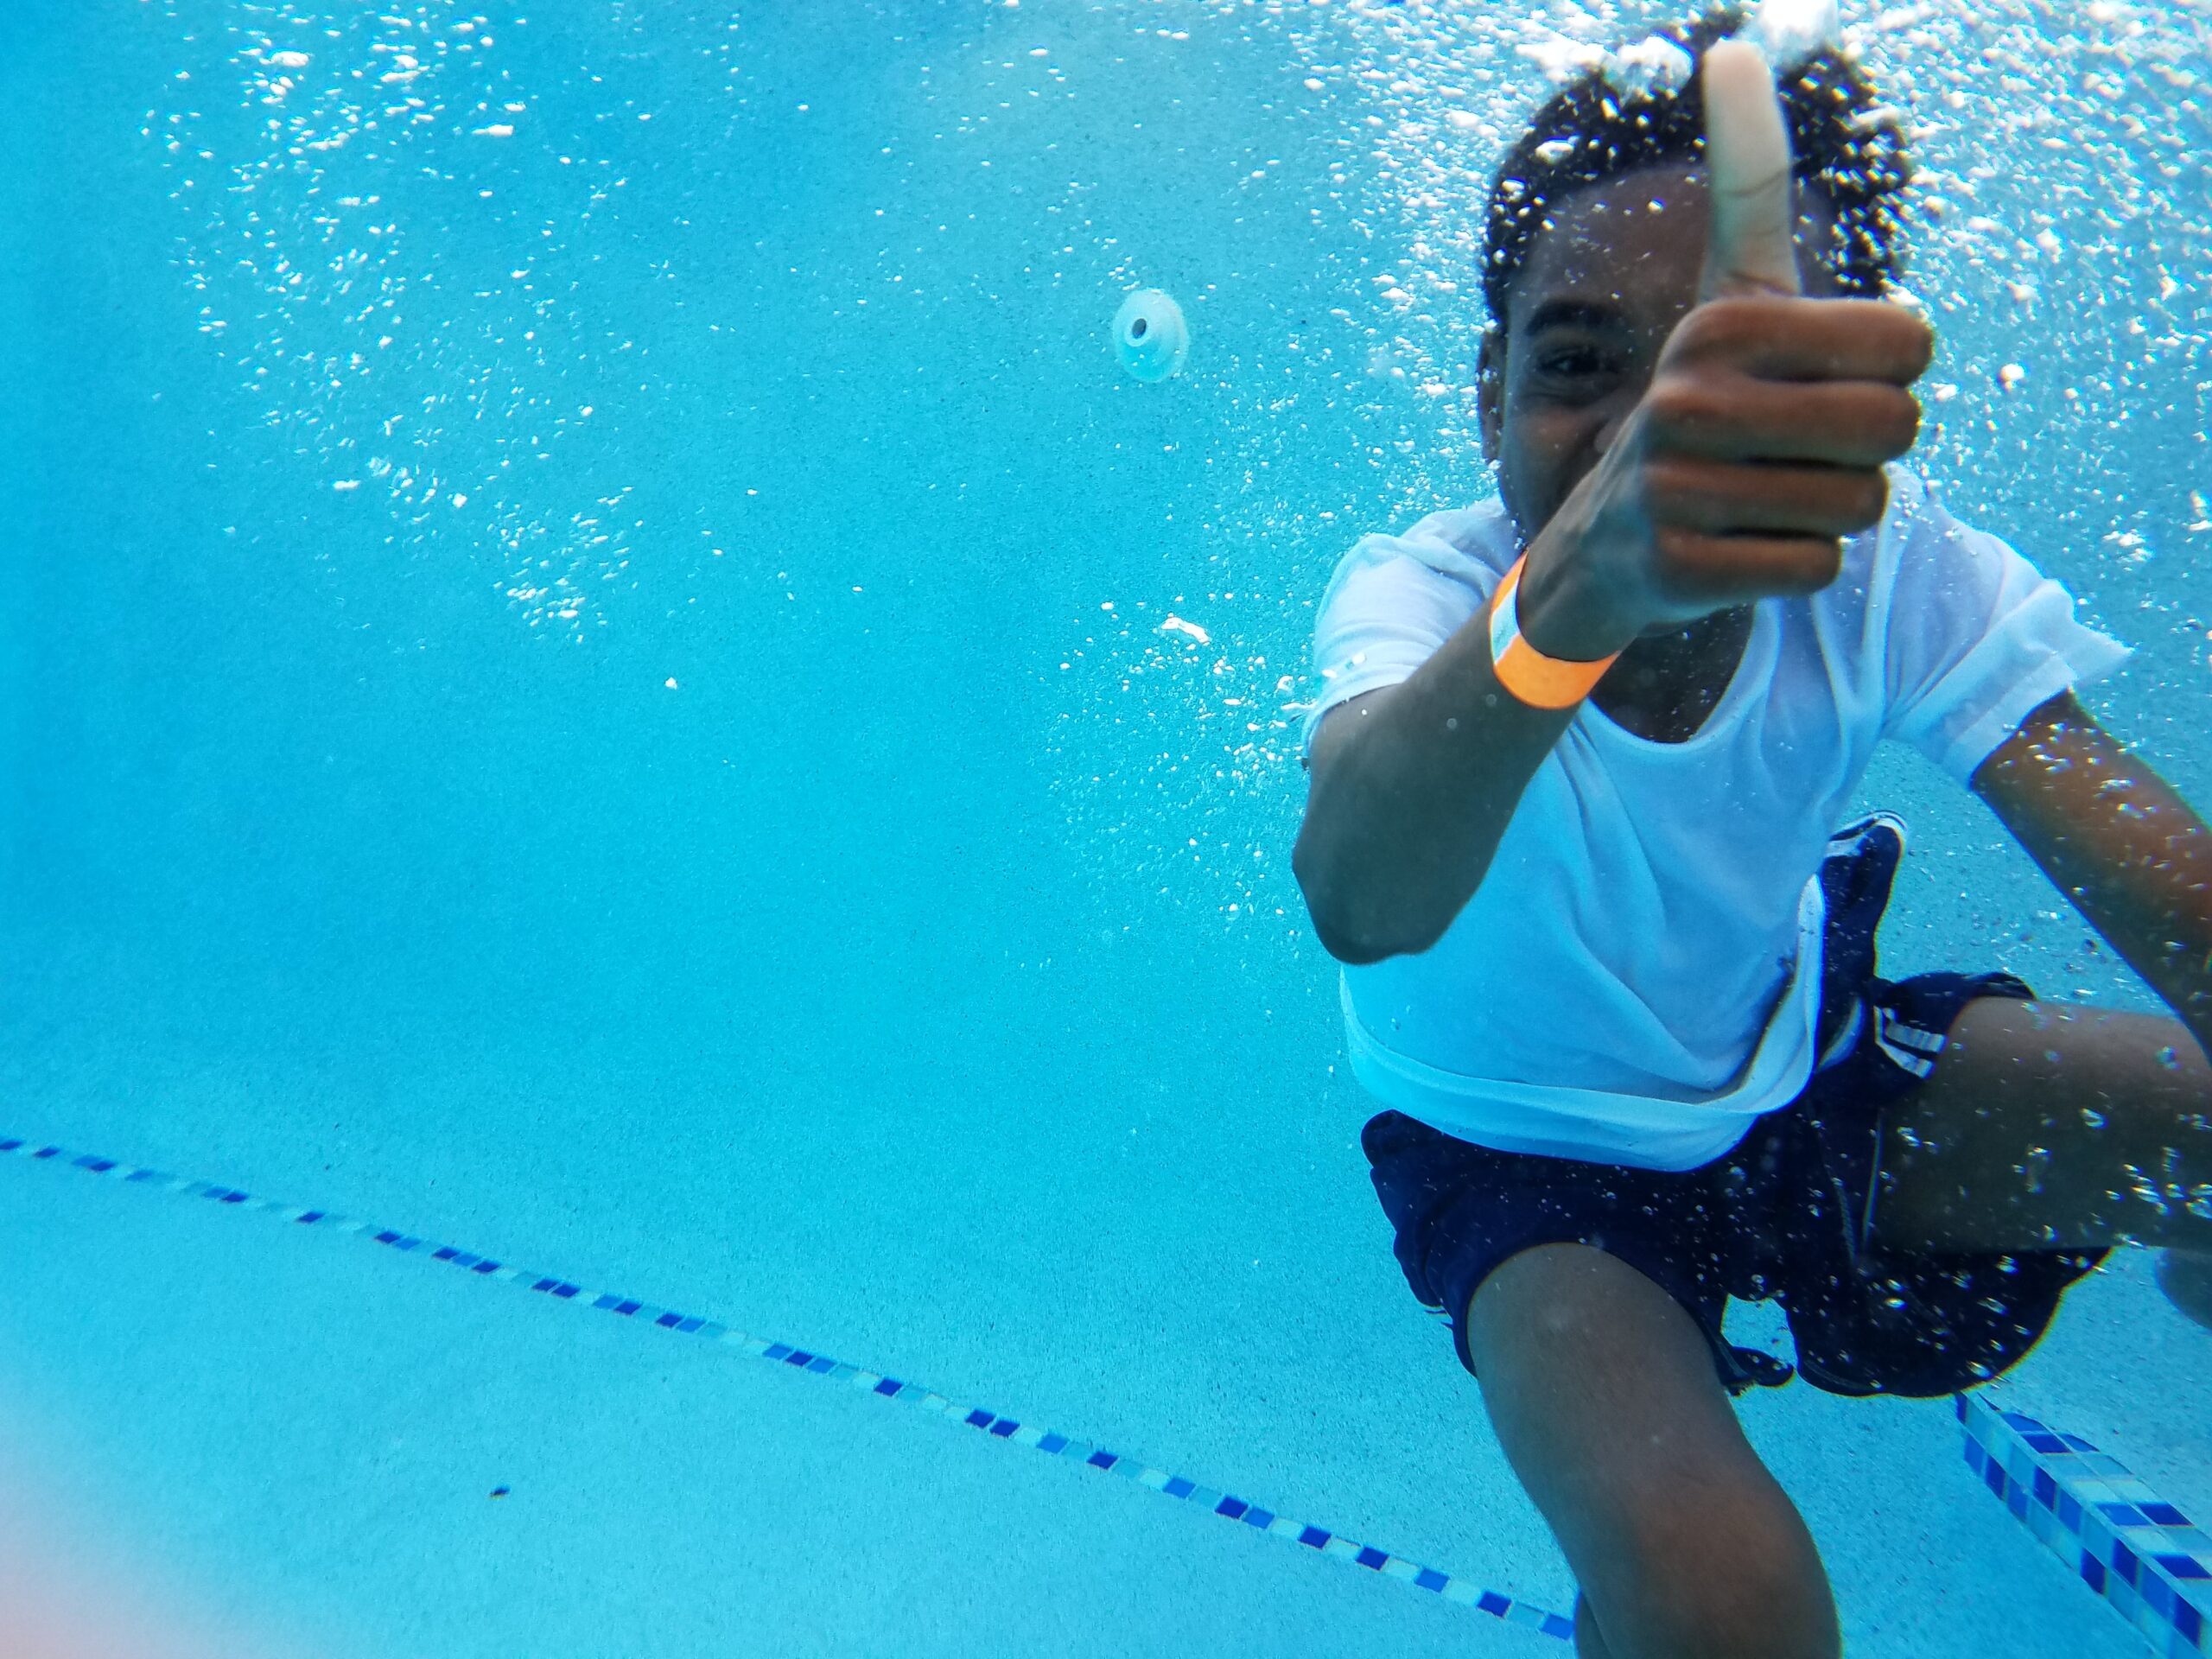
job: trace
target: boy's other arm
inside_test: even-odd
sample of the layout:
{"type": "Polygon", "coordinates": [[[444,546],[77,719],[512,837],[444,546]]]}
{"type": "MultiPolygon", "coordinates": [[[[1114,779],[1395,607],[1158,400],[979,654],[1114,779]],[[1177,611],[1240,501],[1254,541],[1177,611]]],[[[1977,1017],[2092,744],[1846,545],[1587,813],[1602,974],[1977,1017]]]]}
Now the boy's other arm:
{"type": "Polygon", "coordinates": [[[1491,665],[1486,605],[1404,682],[1352,698],[1325,716],[1311,746],[1309,799],[1292,862],[1323,946],[1339,960],[1357,964],[1424,950],[1435,943],[1478,887],[1529,779],[1573,717],[1574,709],[1544,710],[1522,703],[1500,686],[1491,665]]]}
{"type": "Polygon", "coordinates": [[[2158,995],[2212,1056],[2212,830],[2170,784],[2106,733],[2069,690],[2041,704],[1975,771],[1970,785],[2088,922],[2158,995]]]}

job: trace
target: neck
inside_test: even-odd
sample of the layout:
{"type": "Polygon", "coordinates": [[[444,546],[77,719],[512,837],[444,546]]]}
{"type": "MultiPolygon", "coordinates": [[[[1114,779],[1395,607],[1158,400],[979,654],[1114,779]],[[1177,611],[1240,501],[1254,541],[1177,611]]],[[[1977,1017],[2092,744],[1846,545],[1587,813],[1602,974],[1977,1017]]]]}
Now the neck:
{"type": "Polygon", "coordinates": [[[1713,613],[1683,627],[1633,640],[1600,684],[1594,699],[1607,715],[1628,729],[1658,741],[1680,741],[1694,732],[1726,692],[1748,638],[1753,611],[1748,605],[1713,613]]]}

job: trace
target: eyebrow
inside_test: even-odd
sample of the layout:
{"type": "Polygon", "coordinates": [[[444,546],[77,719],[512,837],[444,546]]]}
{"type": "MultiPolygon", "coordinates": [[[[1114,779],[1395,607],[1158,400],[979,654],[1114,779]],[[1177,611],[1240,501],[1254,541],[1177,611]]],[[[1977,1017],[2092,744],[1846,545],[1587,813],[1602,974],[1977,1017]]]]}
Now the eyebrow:
{"type": "Polygon", "coordinates": [[[1522,326],[1521,333],[1532,335],[1554,327],[1582,327],[1601,331],[1623,329],[1626,326],[1624,318],[1617,308],[1588,299],[1560,296],[1547,299],[1536,306],[1522,326]]]}

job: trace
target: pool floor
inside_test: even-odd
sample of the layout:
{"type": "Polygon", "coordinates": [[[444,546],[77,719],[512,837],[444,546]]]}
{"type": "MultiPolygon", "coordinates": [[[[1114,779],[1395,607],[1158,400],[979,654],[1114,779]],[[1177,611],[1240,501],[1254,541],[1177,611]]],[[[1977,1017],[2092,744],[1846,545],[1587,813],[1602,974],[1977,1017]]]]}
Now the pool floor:
{"type": "MultiPolygon", "coordinates": [[[[101,1553],[164,1564],[180,1623],[246,1633],[270,1653],[1566,1653],[1565,1644],[1122,1480],[812,1374],[274,1214],[20,1157],[0,1159],[7,1449],[72,1493],[101,1553]]],[[[251,1076],[135,1058],[127,1091],[86,1051],[0,1129],[346,1214],[792,1343],[1101,1445],[1540,1607],[1568,1608],[1572,1585],[1483,1430],[1478,1400],[1376,1249],[1298,1274],[1303,1297],[1273,1305],[1166,1195],[1226,1172],[1190,1147],[1149,1155],[1126,1190],[1162,1195],[1103,1269],[1053,1239],[1020,1234],[1035,1178],[1020,1158],[957,1168],[965,1250],[925,1232],[913,1180],[892,1181],[828,1114],[789,1113],[774,1149],[699,1173],[699,1143],[620,1135],[606,1074],[423,1077],[384,1098],[375,1145],[338,1157],[308,1129],[358,1111],[329,1075],[251,1076]],[[535,1091],[530,1142],[470,1141],[460,1103],[524,1120],[493,1087],[535,1091]]],[[[1799,1386],[1747,1402],[1749,1427],[1822,1537],[1854,1654],[2135,1655],[2140,1641],[1989,1498],[1966,1467],[1948,1405],[1841,1402],[1799,1386]]],[[[1350,1163],[1312,1175],[1313,1235],[1371,1232],[1350,1163]]],[[[632,1069],[620,1086],[679,1125],[701,1080],[632,1069]]],[[[2083,1320],[2145,1292],[2133,1263],[2083,1298],[2083,1320]]],[[[2036,1396],[2040,1355],[2015,1386],[2036,1396]]]]}

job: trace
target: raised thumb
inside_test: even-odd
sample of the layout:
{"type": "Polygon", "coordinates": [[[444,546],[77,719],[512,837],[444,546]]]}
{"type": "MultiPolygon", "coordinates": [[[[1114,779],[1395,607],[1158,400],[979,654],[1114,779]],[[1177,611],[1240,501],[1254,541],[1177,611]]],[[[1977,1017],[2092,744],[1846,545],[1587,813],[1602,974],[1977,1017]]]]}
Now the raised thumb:
{"type": "Polygon", "coordinates": [[[1702,74],[1711,213],[1709,235],[1700,283],[1700,299],[1761,293],[1795,295],[1801,291],[1795,248],[1790,150],[1774,82],[1763,52],[1746,40],[1732,39],[1716,43],[1704,54],[1702,74]]]}

